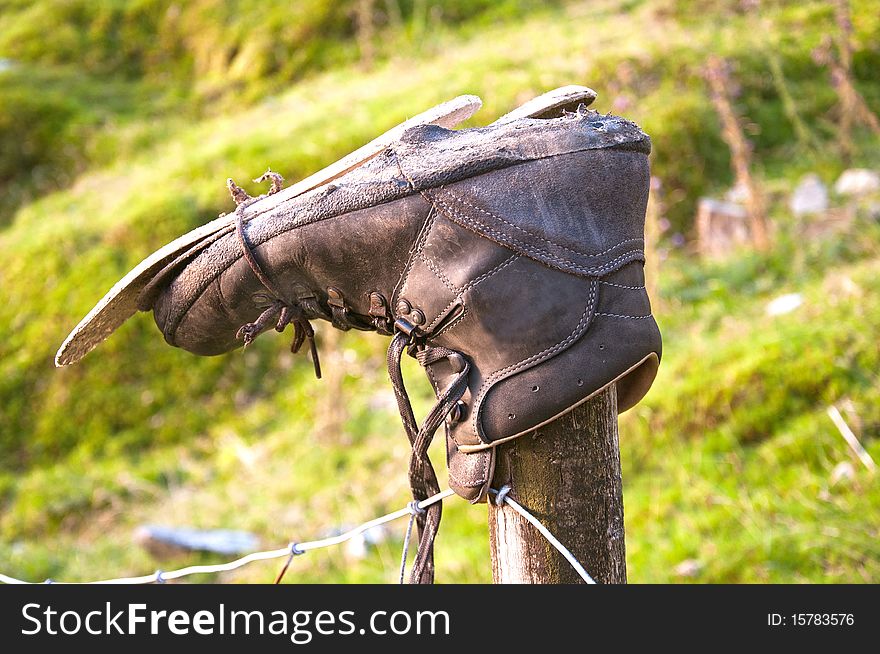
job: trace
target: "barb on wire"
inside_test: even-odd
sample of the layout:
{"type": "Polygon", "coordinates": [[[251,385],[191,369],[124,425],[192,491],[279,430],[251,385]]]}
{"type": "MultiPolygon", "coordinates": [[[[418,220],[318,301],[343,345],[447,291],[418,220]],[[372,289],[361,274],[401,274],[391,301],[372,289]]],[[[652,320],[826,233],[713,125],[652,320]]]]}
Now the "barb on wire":
{"type": "Polygon", "coordinates": [[[291,542],[289,545],[289,555],[284,565],[276,577],[274,583],[276,585],[280,584],[290,565],[294,557],[305,553],[296,542],[291,542]]]}
{"type": "Polygon", "coordinates": [[[550,531],[536,518],[523,507],[509,496],[511,488],[508,484],[497,490],[490,488],[489,492],[495,496],[495,503],[499,506],[507,505],[517,512],[538,530],[550,544],[556,548],[570,564],[583,580],[588,584],[596,584],[596,581],[591,577],[580,563],[562,543],[556,539],[550,531]]]}
{"type": "Polygon", "coordinates": [[[417,501],[413,500],[407,506],[411,513],[405,533],[402,550],[402,554],[400,567],[399,584],[404,584],[407,558],[414,523],[419,515],[426,513],[425,509],[421,507],[417,501]]]}

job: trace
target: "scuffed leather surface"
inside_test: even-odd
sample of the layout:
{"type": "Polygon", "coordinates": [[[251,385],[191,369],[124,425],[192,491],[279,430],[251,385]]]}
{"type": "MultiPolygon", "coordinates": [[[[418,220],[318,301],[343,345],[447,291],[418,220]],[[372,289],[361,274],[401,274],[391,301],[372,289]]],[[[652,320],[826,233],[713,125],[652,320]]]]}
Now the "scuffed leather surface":
{"type": "MultiPolygon", "coordinates": [[[[660,355],[660,335],[651,314],[642,272],[644,216],[648,184],[647,156],[633,151],[600,150],[565,154],[498,170],[423,193],[435,207],[426,232],[417,244],[398,294],[424,313],[433,342],[462,352],[472,360],[466,418],[449,430],[458,447],[478,448],[526,431],[572,407],[653,353],[660,355]],[[605,335],[611,320],[620,324],[605,335]]],[[[621,395],[621,409],[631,407],[648,388],[642,382],[621,395]]]]}
{"type": "Polygon", "coordinates": [[[573,113],[551,119],[523,119],[508,123],[464,130],[450,130],[436,126],[419,126],[405,133],[394,150],[407,177],[417,190],[434,188],[488,172],[523,163],[570,153],[614,149],[649,154],[651,149],[650,139],[637,125],[620,117],[588,111],[573,113]]]}
{"type": "MultiPolygon", "coordinates": [[[[469,202],[475,202],[473,195],[465,192],[469,176],[490,166],[508,168],[539,152],[544,158],[555,152],[605,153],[597,148],[608,145],[636,150],[649,148],[647,137],[633,124],[615,117],[604,117],[592,112],[548,120],[527,120],[472,130],[451,131],[440,127],[409,130],[398,145],[331,184],[268,209],[244,213],[248,241],[256,248],[268,241],[285,234],[294,240],[294,230],[355,211],[372,208],[424,191],[426,199],[431,200],[429,185],[445,180],[465,180],[458,186],[452,185],[446,190],[469,202]],[[427,163],[438,157],[433,175],[419,175],[418,161],[427,163]],[[461,157],[457,160],[447,154],[460,146],[461,157]],[[519,148],[512,148],[511,141],[521,141],[519,148]],[[423,148],[422,156],[414,155],[414,149],[423,148]],[[482,143],[482,158],[479,157],[478,143],[482,143]]],[[[220,274],[242,256],[234,233],[227,233],[206,245],[169,285],[170,290],[154,302],[162,307],[154,313],[168,343],[174,344],[177,328],[196,300],[220,274]]],[[[565,228],[564,224],[554,225],[553,221],[531,221],[542,242],[555,239],[565,228]]],[[[237,345],[227,339],[205,336],[211,343],[195,352],[199,354],[221,353],[224,342],[231,348],[237,345]]],[[[534,247],[526,247],[526,254],[551,261],[534,247]]],[[[577,192],[561,180],[555,180],[555,188],[577,192]]],[[[377,259],[376,270],[388,270],[388,263],[377,259]]],[[[460,220],[465,213],[446,211],[450,218],[460,220]]],[[[386,235],[376,232],[376,238],[400,238],[392,232],[386,235]]],[[[526,164],[553,167],[547,161],[526,164]]],[[[516,239],[510,239],[509,245],[516,246],[516,239]]]]}
{"type": "MultiPolygon", "coordinates": [[[[288,299],[294,300],[306,293],[315,294],[326,303],[328,286],[342,288],[347,303],[356,314],[368,314],[370,291],[381,291],[388,298],[408,257],[409,249],[428,214],[429,206],[420,196],[409,196],[396,201],[342,214],[336,220],[307,222],[294,229],[282,231],[263,241],[256,229],[254,254],[288,299]],[[377,239],[376,234],[393,233],[395,238],[377,239]],[[383,261],[383,266],[377,269],[376,260],[383,261]]],[[[241,325],[253,321],[268,304],[266,291],[240,255],[240,246],[232,233],[200,255],[205,265],[190,265],[179,274],[156,303],[155,318],[169,343],[203,355],[219,354],[242,345],[234,336],[241,325]]]]}
{"type": "MultiPolygon", "coordinates": [[[[482,397],[478,394],[474,409],[480,420],[474,424],[483,443],[491,443],[529,430],[575,405],[639,362],[650,352],[661,353],[660,333],[651,314],[645,291],[625,291],[630,295],[623,301],[608,291],[613,288],[596,282],[596,294],[585,316],[586,326],[580,333],[577,325],[571,333],[575,338],[564,347],[533,364],[524,366],[515,372],[498,375],[482,397]]],[[[620,412],[630,408],[642,397],[634,397],[623,388],[620,392],[620,412]]],[[[641,263],[631,263],[624,277],[635,277],[641,269],[641,263]]],[[[610,274],[611,279],[621,278],[610,274]]],[[[469,428],[466,436],[472,436],[469,428]]]]}
{"type": "MultiPolygon", "coordinates": [[[[651,361],[618,382],[621,410],[634,405],[649,388],[660,353],[660,335],[643,286],[644,215],[647,198],[649,140],[635,125],[614,117],[578,113],[551,120],[524,120],[480,129],[456,131],[427,127],[409,131],[397,145],[327,187],[258,211],[243,210],[246,237],[260,266],[289,301],[312,296],[327,310],[327,287],[340,290],[350,313],[367,318],[370,292],[382,292],[397,319],[418,317],[416,339],[461,352],[472,365],[459,421],[447,423],[450,485],[470,502],[484,500],[495,461],[491,445],[528,431],[573,407],[653,354],[651,361]]],[[[239,346],[235,333],[272,301],[245,261],[235,233],[219,235],[165,269],[155,285],[154,315],[168,342],[199,354],[218,354],[239,346]]],[[[428,374],[438,396],[455,376],[446,360],[427,365],[428,374]]]]}
{"type": "MultiPolygon", "coordinates": [[[[450,421],[447,419],[445,426],[448,475],[449,486],[460,496],[471,502],[477,502],[485,499],[494,469],[495,459],[494,448],[471,453],[464,453],[459,447],[452,435],[450,421]]],[[[439,396],[449,381],[455,376],[447,360],[442,360],[425,368],[435,392],[439,396]]]]}
{"type": "Polygon", "coordinates": [[[566,154],[496,171],[424,192],[437,209],[453,221],[517,252],[554,268],[580,275],[600,275],[611,271],[630,261],[644,258],[643,226],[648,190],[648,164],[646,156],[626,151],[602,150],[594,152],[566,154]]]}

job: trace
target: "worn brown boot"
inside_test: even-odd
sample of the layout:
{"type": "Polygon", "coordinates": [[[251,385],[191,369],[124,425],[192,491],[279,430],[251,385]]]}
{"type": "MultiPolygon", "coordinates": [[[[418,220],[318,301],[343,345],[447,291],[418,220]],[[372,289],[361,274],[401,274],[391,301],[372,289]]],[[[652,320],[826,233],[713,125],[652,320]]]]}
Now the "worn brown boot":
{"type": "MultiPolygon", "coordinates": [[[[316,370],[320,376],[311,320],[324,319],[340,329],[372,330],[392,336],[388,365],[405,427],[413,449],[409,478],[417,501],[440,490],[426,451],[439,424],[446,424],[450,486],[472,503],[485,499],[492,478],[495,446],[537,429],[616,382],[620,411],[632,407],[646,393],[656,374],[662,346],[644,286],[644,217],[647,199],[649,138],[631,121],[574,107],[593,98],[592,92],[569,90],[568,102],[540,102],[486,127],[455,131],[434,124],[410,127],[376,155],[332,181],[299,196],[283,191],[253,201],[230,186],[240,205],[225,226],[196,238],[138,275],[137,293],[125,291],[141,310],[151,310],[167,342],[200,355],[218,355],[246,344],[264,331],[294,323],[294,351],[309,341],[316,370]],[[399,370],[403,351],[415,356],[426,370],[439,400],[422,425],[416,425],[399,370]]],[[[414,582],[433,579],[432,544],[440,519],[439,503],[418,518],[422,544],[413,569],[414,582]]],[[[74,361],[108,333],[120,316],[98,323],[98,327],[80,326],[59,353],[59,363],[74,361]]]]}

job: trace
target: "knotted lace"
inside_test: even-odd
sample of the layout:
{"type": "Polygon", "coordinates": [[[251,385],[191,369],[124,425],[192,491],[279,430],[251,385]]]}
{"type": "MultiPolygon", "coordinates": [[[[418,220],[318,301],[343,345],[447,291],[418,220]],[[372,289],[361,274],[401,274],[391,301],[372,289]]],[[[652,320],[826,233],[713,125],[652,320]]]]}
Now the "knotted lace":
{"type": "MultiPolygon", "coordinates": [[[[422,501],[441,491],[427,451],[438,428],[466,391],[469,364],[460,354],[447,348],[427,346],[415,343],[413,337],[399,331],[392,340],[388,350],[387,362],[389,374],[394,390],[402,422],[412,448],[409,467],[409,480],[414,502],[422,501]],[[428,414],[420,427],[417,425],[401,372],[401,360],[403,352],[409,348],[423,367],[454,355],[461,357],[462,365],[455,378],[445,390],[439,393],[437,401],[428,414]]],[[[411,572],[410,583],[432,583],[434,576],[433,548],[442,513],[442,505],[437,503],[414,515],[419,534],[419,546],[411,572]]]]}
{"type": "MultiPolygon", "coordinates": [[[[466,391],[469,365],[460,353],[444,347],[432,347],[418,341],[413,335],[397,331],[389,346],[387,360],[389,374],[394,390],[401,419],[412,449],[409,466],[409,479],[414,505],[441,491],[427,451],[438,428],[466,391]],[[454,381],[441,393],[420,428],[416,422],[401,371],[401,359],[404,351],[409,350],[423,367],[454,356],[460,360],[454,381]]],[[[306,298],[295,301],[287,300],[263,269],[256,258],[245,234],[242,212],[236,211],[236,232],[245,260],[257,278],[274,299],[255,321],[242,326],[235,335],[247,345],[274,322],[276,331],[282,332],[288,324],[294,324],[294,339],[290,349],[295,354],[308,339],[316,376],[321,377],[319,358],[310,319],[323,318],[330,320],[340,329],[369,329],[345,311],[333,311],[331,315],[322,308],[315,298],[306,298]]],[[[409,583],[432,583],[434,578],[433,545],[441,521],[442,503],[437,503],[424,510],[414,511],[413,515],[419,534],[419,543],[409,583]]],[[[406,559],[406,547],[403,556],[403,566],[406,559]]]]}
{"type": "MultiPolygon", "coordinates": [[[[319,357],[314,337],[315,333],[310,320],[317,318],[331,318],[314,297],[302,298],[296,301],[288,300],[265,272],[255,256],[244,229],[243,213],[239,207],[235,215],[236,234],[245,260],[256,277],[273,298],[271,303],[254,322],[247,323],[240,328],[235,336],[247,346],[275,320],[275,330],[282,333],[288,324],[294,324],[294,338],[290,348],[292,353],[298,353],[304,343],[308,339],[316,377],[321,379],[321,371],[319,357]]],[[[346,321],[346,314],[334,316],[337,320],[346,321]]]]}

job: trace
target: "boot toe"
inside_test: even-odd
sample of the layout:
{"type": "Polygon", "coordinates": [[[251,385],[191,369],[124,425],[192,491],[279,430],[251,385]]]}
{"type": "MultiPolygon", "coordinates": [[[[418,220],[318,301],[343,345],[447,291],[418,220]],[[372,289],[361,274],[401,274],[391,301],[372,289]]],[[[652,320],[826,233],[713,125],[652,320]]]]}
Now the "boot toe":
{"type": "Polygon", "coordinates": [[[207,356],[218,355],[232,350],[242,345],[242,341],[236,338],[237,332],[248,320],[231,315],[224,303],[220,292],[219,279],[216,279],[200,292],[196,292],[176,279],[157,295],[153,308],[154,318],[166,341],[170,344],[195,354],[207,356]]]}

